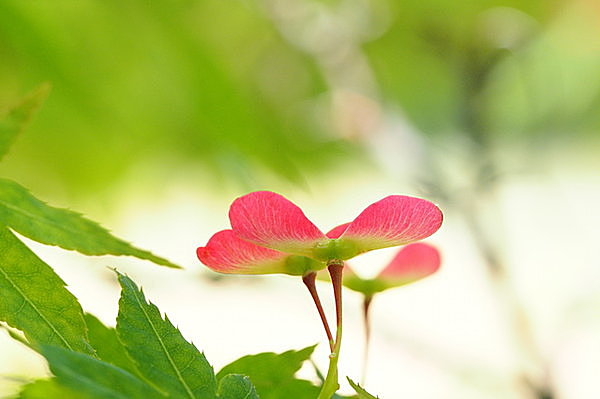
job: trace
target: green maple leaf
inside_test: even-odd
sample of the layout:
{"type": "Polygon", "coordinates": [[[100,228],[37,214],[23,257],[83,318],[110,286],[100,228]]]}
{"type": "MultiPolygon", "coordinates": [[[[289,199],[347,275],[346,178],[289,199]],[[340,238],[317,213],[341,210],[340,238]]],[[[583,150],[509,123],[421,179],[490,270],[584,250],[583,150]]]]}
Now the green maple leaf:
{"type": "Polygon", "coordinates": [[[128,355],[123,345],[119,340],[115,329],[107,327],[94,316],[86,312],[84,316],[88,331],[89,343],[94,349],[98,358],[121,368],[135,375],[139,374],[132,359],[128,355]]]}
{"type": "Polygon", "coordinates": [[[354,382],[349,378],[347,377],[348,382],[357,393],[358,395],[358,399],[377,399],[379,398],[372,395],[365,390],[358,384],[354,382]]]}
{"type": "Polygon", "coordinates": [[[176,268],[180,267],[165,259],[158,257],[147,251],[139,249],[124,241],[114,236],[101,226],[77,213],[66,209],[52,207],[36,198],[25,188],[13,181],[5,179],[0,179],[0,225],[4,225],[33,240],[44,244],[57,246],[69,250],[75,250],[86,255],[127,255],[151,261],[157,264],[176,268]]]}
{"type": "Polygon", "coordinates": [[[93,397],[85,393],[78,392],[72,389],[62,385],[55,378],[50,380],[42,379],[34,381],[22,387],[16,399],[93,399],[93,397]]]}
{"type": "Polygon", "coordinates": [[[170,395],[175,398],[206,399],[214,399],[216,395],[216,380],[212,368],[204,356],[195,346],[184,339],[178,329],[174,327],[167,317],[163,318],[160,312],[156,306],[147,302],[143,293],[132,280],[119,273],[118,278],[122,288],[121,298],[119,302],[119,311],[116,330],[129,355],[135,362],[139,371],[145,378],[170,395]]]}
{"type": "Polygon", "coordinates": [[[94,399],[158,399],[165,398],[165,395],[130,373],[118,367],[87,355],[52,346],[43,346],[42,352],[49,364],[51,370],[60,386],[88,396],[94,399]]]}
{"type": "Polygon", "coordinates": [[[260,399],[255,388],[248,377],[238,374],[229,374],[221,379],[219,383],[218,394],[218,399],[260,399]]]}
{"type": "Polygon", "coordinates": [[[92,353],[92,349],[87,342],[87,334],[82,309],[76,298],[65,288],[65,284],[52,269],[32,252],[7,228],[0,226],[0,320],[7,322],[11,326],[22,331],[25,335],[26,339],[36,347],[42,344],[59,346],[76,351],[92,353]]]}
{"type": "Polygon", "coordinates": [[[294,376],[305,361],[309,359],[314,350],[315,345],[298,351],[288,351],[280,354],[272,353],[267,353],[245,356],[227,365],[217,375],[219,381],[229,374],[241,374],[249,376],[261,399],[278,399],[283,398],[306,399],[314,399],[320,390],[309,381],[298,379],[294,376]]]}

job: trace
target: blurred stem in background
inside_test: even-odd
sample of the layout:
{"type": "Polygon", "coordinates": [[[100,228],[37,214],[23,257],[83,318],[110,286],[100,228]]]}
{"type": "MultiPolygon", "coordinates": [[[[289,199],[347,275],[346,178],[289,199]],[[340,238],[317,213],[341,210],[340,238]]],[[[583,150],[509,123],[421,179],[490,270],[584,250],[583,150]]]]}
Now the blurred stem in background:
{"type": "Polygon", "coordinates": [[[363,309],[364,337],[363,360],[363,365],[361,379],[361,385],[365,386],[367,373],[369,356],[369,350],[371,333],[369,309],[373,298],[374,297],[370,295],[366,295],[363,300],[363,309]]]}
{"type": "MultiPolygon", "coordinates": [[[[502,57],[497,52],[487,56],[477,56],[477,49],[473,49],[466,61],[463,76],[465,90],[464,103],[463,131],[473,142],[471,157],[474,165],[480,165],[472,183],[472,196],[453,197],[451,192],[442,193],[462,215],[470,231],[472,238],[485,262],[492,286],[496,293],[508,306],[509,316],[519,352],[525,355],[528,359],[519,381],[532,396],[541,399],[552,399],[554,396],[549,375],[539,376],[533,375],[526,365],[531,362],[541,368],[545,374],[548,370],[544,358],[539,352],[530,325],[527,314],[513,288],[500,252],[484,227],[479,209],[479,202],[492,204],[497,202],[495,198],[498,186],[501,182],[500,173],[494,161],[492,145],[488,139],[493,135],[487,130],[483,111],[483,107],[480,103],[485,88],[502,57]]],[[[499,235],[499,226],[495,226],[495,233],[499,235]]],[[[500,214],[496,213],[498,220],[503,220],[500,214]]],[[[439,187],[445,187],[442,183],[439,187]]]]}
{"type": "MultiPolygon", "coordinates": [[[[486,267],[492,288],[501,301],[505,303],[509,313],[508,317],[518,351],[525,358],[515,384],[520,385],[526,398],[555,399],[552,383],[544,357],[539,351],[530,326],[529,316],[521,304],[508,276],[508,271],[496,242],[491,238],[481,214],[480,204],[497,204],[496,194],[503,181],[501,177],[502,173],[495,163],[493,133],[489,129],[489,121],[486,121],[485,108],[485,92],[494,73],[505,57],[512,55],[503,49],[493,51],[478,47],[476,42],[466,46],[465,57],[459,64],[461,85],[463,92],[461,107],[461,130],[470,143],[469,162],[475,169],[468,187],[463,187],[459,191],[446,183],[440,167],[435,166],[435,156],[432,156],[433,167],[429,170],[436,194],[444,203],[458,211],[465,221],[472,239],[482,258],[486,267]],[[463,189],[470,193],[464,196],[463,189]]],[[[502,236],[500,225],[494,225],[495,237],[502,236]]],[[[495,214],[497,220],[504,220],[497,208],[495,214]]]]}

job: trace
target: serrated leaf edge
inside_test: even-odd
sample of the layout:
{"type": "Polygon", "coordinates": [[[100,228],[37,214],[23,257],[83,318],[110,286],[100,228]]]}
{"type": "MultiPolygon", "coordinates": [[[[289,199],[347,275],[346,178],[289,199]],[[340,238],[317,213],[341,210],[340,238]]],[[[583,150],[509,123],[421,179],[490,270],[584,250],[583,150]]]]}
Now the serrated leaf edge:
{"type": "MultiPolygon", "coordinates": [[[[126,276],[116,271],[117,274],[120,281],[124,281],[128,285],[133,284],[133,287],[130,287],[134,293],[134,298],[142,311],[146,320],[151,327],[153,333],[156,337],[173,370],[175,371],[178,381],[184,388],[191,399],[195,399],[195,396],[188,385],[185,381],[165,346],[163,341],[152,321],[142,305],[142,302],[147,305],[152,305],[145,297],[142,290],[130,279],[126,276]],[[140,301],[139,293],[143,300],[144,301],[140,301]]],[[[137,363],[134,358],[134,362],[137,363]]],[[[165,314],[165,319],[167,320],[165,314]]]]}
{"type": "Polygon", "coordinates": [[[353,381],[348,377],[346,377],[346,378],[351,386],[356,392],[359,396],[360,395],[362,394],[367,395],[376,399],[379,399],[379,396],[374,397],[373,395],[368,392],[358,384],[353,381]]]}
{"type": "MultiPolygon", "coordinates": [[[[87,222],[93,225],[120,243],[130,247],[133,250],[138,251],[146,257],[143,257],[132,254],[124,254],[113,251],[107,251],[105,255],[125,256],[129,256],[148,261],[160,265],[176,269],[180,269],[181,267],[172,263],[166,259],[156,255],[149,251],[136,247],[129,242],[113,235],[111,231],[100,224],[88,218],[80,212],[67,208],[55,207],[33,195],[29,189],[12,180],[8,179],[0,178],[0,181],[5,181],[16,185],[37,201],[50,208],[60,211],[68,212],[75,216],[83,219],[87,222]]],[[[91,252],[53,243],[48,240],[37,240],[22,232],[18,233],[40,243],[47,245],[56,246],[66,250],[75,251],[88,256],[103,256],[96,253],[91,252]]],[[[23,210],[5,201],[0,200],[0,205],[11,211],[22,215],[30,219],[39,220],[37,216],[23,210]]],[[[80,232],[70,229],[65,226],[48,219],[43,219],[44,223],[56,226],[62,230],[72,234],[80,234],[80,232]]]]}

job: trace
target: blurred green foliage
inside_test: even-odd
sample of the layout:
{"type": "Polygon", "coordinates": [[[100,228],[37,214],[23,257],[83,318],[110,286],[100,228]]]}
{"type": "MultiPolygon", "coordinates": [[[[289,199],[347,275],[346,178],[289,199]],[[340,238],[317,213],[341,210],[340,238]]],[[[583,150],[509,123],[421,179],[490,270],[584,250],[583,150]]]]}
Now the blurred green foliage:
{"type": "Polygon", "coordinates": [[[382,36],[365,46],[386,98],[402,107],[411,121],[425,133],[449,134],[470,133],[473,139],[481,139],[481,135],[492,134],[521,139],[522,135],[590,131],[597,132],[597,111],[600,99],[600,79],[597,72],[600,65],[600,40],[596,21],[600,14],[600,7],[593,1],[496,0],[462,1],[431,0],[427,1],[406,0],[387,3],[386,12],[390,13],[389,26],[382,36]]]}
{"type": "Polygon", "coordinates": [[[597,22],[600,9],[594,0],[461,0],[372,0],[350,1],[232,0],[110,1],[80,0],[32,1],[4,0],[0,4],[0,109],[15,103],[24,94],[44,82],[51,82],[54,91],[26,135],[21,136],[2,170],[31,188],[49,191],[54,184],[86,193],[98,193],[128,173],[140,173],[136,166],[150,164],[155,186],[206,169],[218,180],[232,178],[247,185],[259,184],[253,172],[267,170],[288,181],[303,183],[305,173],[321,171],[343,158],[356,159],[357,154],[331,120],[331,95],[337,91],[335,77],[352,68],[353,59],[327,60],[327,54],[344,54],[345,48],[358,49],[375,78],[370,93],[384,113],[399,108],[422,133],[432,135],[462,135],[481,145],[509,137],[513,142],[554,133],[597,133],[600,118],[597,109],[600,102],[600,43],[597,22]],[[312,33],[314,42],[334,42],[333,48],[311,49],[303,44],[312,33]]]}
{"type": "Polygon", "coordinates": [[[246,2],[190,1],[147,2],[87,1],[26,2],[9,0],[0,2],[0,105],[7,106],[42,82],[51,81],[54,90],[35,123],[14,149],[9,161],[10,173],[38,188],[45,177],[89,190],[98,190],[112,182],[136,162],[151,160],[163,163],[167,175],[176,173],[186,166],[199,162],[212,167],[213,171],[244,178],[248,168],[262,164],[287,179],[300,180],[298,163],[304,160],[304,167],[318,167],[329,161],[324,155],[336,147],[336,140],[325,139],[303,115],[302,102],[326,90],[311,59],[284,42],[256,6],[246,2]]]}

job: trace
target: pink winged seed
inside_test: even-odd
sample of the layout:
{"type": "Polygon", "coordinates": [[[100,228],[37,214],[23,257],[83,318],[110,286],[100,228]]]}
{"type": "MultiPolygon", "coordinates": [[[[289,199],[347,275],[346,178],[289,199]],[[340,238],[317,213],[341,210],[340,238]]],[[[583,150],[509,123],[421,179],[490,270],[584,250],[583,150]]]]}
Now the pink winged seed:
{"type": "Polygon", "coordinates": [[[332,229],[328,232],[326,234],[327,237],[331,239],[336,239],[340,237],[345,231],[350,224],[351,223],[347,223],[340,225],[332,229]]]}
{"type": "Polygon", "coordinates": [[[240,239],[230,230],[224,230],[214,234],[210,239],[205,247],[201,247],[197,248],[197,255],[200,261],[213,270],[221,273],[234,274],[255,274],[286,273],[285,261],[288,255],[277,251],[255,245],[249,242],[240,239]]]}
{"type": "Polygon", "coordinates": [[[439,208],[434,204],[426,200],[408,196],[392,195],[370,205],[350,224],[339,239],[352,241],[357,245],[360,253],[376,249],[401,245],[420,240],[429,236],[439,229],[442,223],[443,215],[439,208]]]}
{"type": "Polygon", "coordinates": [[[229,212],[229,217],[233,231],[239,237],[252,243],[292,254],[311,256],[313,247],[318,243],[327,238],[304,214],[300,208],[279,194],[267,191],[256,191],[238,198],[232,203],[229,212]]]}
{"type": "Polygon", "coordinates": [[[380,279],[395,285],[401,285],[418,280],[434,273],[439,269],[441,260],[439,252],[434,246],[424,243],[415,243],[406,246],[400,250],[390,263],[376,278],[380,279]]]}

